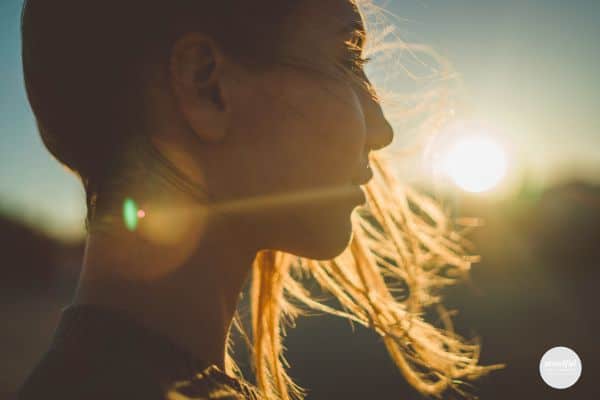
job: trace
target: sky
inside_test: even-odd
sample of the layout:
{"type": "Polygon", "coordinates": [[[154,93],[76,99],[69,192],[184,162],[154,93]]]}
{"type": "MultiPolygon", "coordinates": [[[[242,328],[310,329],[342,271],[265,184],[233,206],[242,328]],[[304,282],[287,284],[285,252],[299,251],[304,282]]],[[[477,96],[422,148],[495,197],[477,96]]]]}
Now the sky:
{"type": "MultiPolygon", "coordinates": [[[[471,116],[495,128],[511,144],[521,169],[540,182],[549,182],[573,173],[595,181],[600,170],[600,118],[596,117],[600,106],[600,80],[597,75],[600,62],[600,2],[593,0],[560,1],[556,0],[400,0],[378,1],[398,17],[397,31],[405,41],[428,44],[451,62],[462,83],[464,100],[471,116]]],[[[62,167],[45,150],[37,133],[34,120],[25,96],[21,73],[19,19],[22,0],[0,0],[0,167],[0,212],[25,221],[65,240],[81,237],[85,210],[82,188],[76,178],[62,167]]]]}

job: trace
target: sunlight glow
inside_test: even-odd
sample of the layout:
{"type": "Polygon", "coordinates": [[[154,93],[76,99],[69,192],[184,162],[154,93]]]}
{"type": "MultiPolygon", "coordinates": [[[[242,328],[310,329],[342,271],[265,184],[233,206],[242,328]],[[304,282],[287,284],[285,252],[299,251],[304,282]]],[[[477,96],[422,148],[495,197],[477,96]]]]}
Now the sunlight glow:
{"type": "Polygon", "coordinates": [[[476,193],[487,191],[497,186],[506,174],[507,168],[507,158],[504,150],[498,143],[487,137],[483,136],[469,136],[461,138],[448,148],[441,161],[441,168],[443,172],[449,176],[456,185],[466,191],[476,193]]]}

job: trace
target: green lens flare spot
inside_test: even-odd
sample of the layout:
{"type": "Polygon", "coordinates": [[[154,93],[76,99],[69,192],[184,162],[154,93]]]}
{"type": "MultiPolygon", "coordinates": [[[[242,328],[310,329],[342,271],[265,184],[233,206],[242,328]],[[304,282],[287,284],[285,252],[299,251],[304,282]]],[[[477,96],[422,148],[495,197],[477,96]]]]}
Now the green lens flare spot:
{"type": "Polygon", "coordinates": [[[126,198],[123,204],[123,214],[124,222],[126,227],[129,231],[133,231],[136,229],[138,222],[138,207],[134,200],[130,198],[126,198]]]}

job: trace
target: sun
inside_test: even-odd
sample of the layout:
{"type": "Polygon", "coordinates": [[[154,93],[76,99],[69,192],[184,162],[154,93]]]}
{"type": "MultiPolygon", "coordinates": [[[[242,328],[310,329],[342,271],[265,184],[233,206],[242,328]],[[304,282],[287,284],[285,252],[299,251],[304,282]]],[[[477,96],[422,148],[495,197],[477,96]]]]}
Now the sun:
{"type": "Polygon", "coordinates": [[[476,193],[484,192],[490,190],[498,185],[507,173],[507,159],[506,154],[501,145],[489,137],[481,136],[468,136],[459,138],[449,146],[442,158],[440,167],[443,172],[450,177],[453,182],[462,189],[469,192],[476,193]]]}

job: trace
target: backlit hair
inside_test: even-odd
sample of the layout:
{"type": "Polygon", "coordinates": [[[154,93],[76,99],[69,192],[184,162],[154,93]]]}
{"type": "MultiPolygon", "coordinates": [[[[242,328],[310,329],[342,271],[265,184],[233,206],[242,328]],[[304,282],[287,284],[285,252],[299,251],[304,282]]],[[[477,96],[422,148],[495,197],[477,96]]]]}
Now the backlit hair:
{"type": "MultiPolygon", "coordinates": [[[[475,341],[469,341],[455,333],[449,312],[441,304],[440,289],[455,283],[468,272],[475,257],[469,257],[465,250],[465,240],[435,200],[400,182],[391,168],[393,158],[385,150],[369,155],[374,177],[366,186],[367,208],[354,210],[352,217],[353,235],[348,248],[334,260],[318,261],[299,257],[280,251],[266,250],[259,253],[254,260],[250,295],[252,335],[248,335],[237,312],[233,325],[242,333],[250,350],[256,381],[255,397],[269,399],[303,399],[306,393],[287,373],[282,341],[287,327],[293,325],[296,318],[312,311],[323,312],[344,318],[374,330],[382,339],[393,361],[409,384],[422,394],[438,397],[450,389],[466,397],[471,396],[460,384],[505,366],[501,364],[486,366],[479,365],[480,345],[475,341]],[[305,285],[306,278],[312,278],[342,306],[335,309],[312,297],[305,285]],[[437,327],[423,318],[427,310],[436,311],[444,327],[437,327]],[[403,288],[398,296],[398,285],[403,288]]],[[[434,59],[440,69],[435,77],[448,79],[453,75],[443,60],[427,47],[407,44],[399,39],[390,25],[385,23],[385,11],[368,1],[362,0],[358,5],[366,23],[370,40],[365,55],[375,60],[379,55],[388,66],[403,68],[391,54],[396,52],[420,53],[434,59]]],[[[404,119],[411,114],[426,114],[421,127],[430,130],[442,122],[439,109],[448,101],[443,91],[427,92],[410,109],[391,93],[377,95],[372,84],[363,82],[378,100],[388,105],[386,113],[404,119]]],[[[229,352],[226,359],[226,372],[243,380],[242,373],[229,352]]],[[[410,74],[409,70],[401,69],[402,73],[410,74]]]]}
{"type": "MultiPolygon", "coordinates": [[[[250,295],[251,309],[251,334],[246,333],[238,312],[233,325],[239,329],[249,345],[256,383],[245,381],[228,345],[225,372],[240,379],[256,397],[271,400],[303,399],[304,392],[287,373],[282,343],[286,326],[311,309],[345,318],[374,330],[382,339],[392,359],[410,385],[423,394],[441,396],[449,387],[465,395],[458,383],[478,377],[503,365],[479,366],[479,344],[464,339],[455,333],[449,315],[441,304],[440,289],[455,282],[469,270],[473,259],[466,256],[463,237],[435,201],[400,182],[393,172],[390,155],[386,151],[369,155],[374,177],[366,187],[368,205],[351,214],[353,233],[349,247],[334,260],[318,261],[301,258],[279,251],[261,251],[254,260],[250,295]],[[312,297],[302,281],[310,276],[342,306],[335,309],[312,297]],[[426,309],[437,311],[444,326],[438,327],[424,319],[426,309]],[[398,285],[404,288],[399,296],[398,285]]],[[[180,31],[157,25],[164,20],[182,18],[174,26],[181,30],[197,26],[214,35],[223,46],[244,61],[257,57],[267,63],[274,61],[265,42],[272,39],[292,1],[278,0],[245,1],[225,0],[211,2],[139,0],[104,0],[93,2],[74,0],[25,0],[22,20],[24,76],[28,95],[44,144],[55,157],[79,175],[86,190],[89,213],[94,211],[96,196],[102,197],[105,181],[119,174],[119,154],[129,133],[140,131],[141,116],[134,106],[140,102],[136,68],[148,61],[146,50],[160,57],[180,31]],[[106,27],[98,29],[91,21],[111,21],[106,27]],[[240,40],[240,29],[249,40],[240,40]],[[230,13],[232,3],[237,11],[230,13]],[[148,23],[142,25],[142,14],[148,23]]],[[[390,14],[367,0],[362,0],[358,6],[363,14],[368,34],[367,55],[388,65],[386,73],[410,75],[410,70],[394,60],[394,53],[422,53],[436,61],[441,70],[432,80],[451,76],[443,61],[425,47],[407,44],[398,39],[392,25],[386,22],[390,14]]],[[[424,93],[408,99],[363,82],[382,103],[388,117],[408,118],[425,115],[422,126],[432,131],[445,108],[443,90],[424,93]]],[[[166,397],[177,400],[183,398],[175,385],[166,397]]],[[[365,60],[357,57],[356,62],[359,68],[365,60]]],[[[361,76],[348,74],[359,81],[361,76]]]]}

